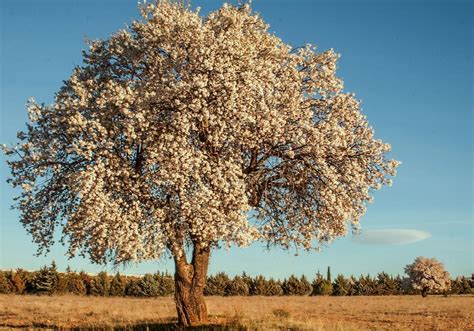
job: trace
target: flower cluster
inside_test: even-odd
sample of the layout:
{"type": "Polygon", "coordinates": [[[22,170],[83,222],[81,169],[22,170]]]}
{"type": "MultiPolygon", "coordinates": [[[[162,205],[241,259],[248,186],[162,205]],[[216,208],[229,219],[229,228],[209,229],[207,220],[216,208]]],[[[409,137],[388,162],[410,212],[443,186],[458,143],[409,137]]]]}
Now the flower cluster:
{"type": "Polygon", "coordinates": [[[343,83],[336,75],[337,54],[332,50],[320,53],[312,46],[294,49],[269,32],[267,24],[246,5],[239,7],[226,5],[205,17],[183,5],[168,1],[140,6],[143,19],[107,39],[89,42],[89,50],[84,53],[84,64],[76,69],[57,94],[53,105],[45,106],[31,101],[28,106],[30,117],[27,131],[18,133],[19,145],[3,148],[7,153],[19,156],[9,162],[12,172],[11,183],[24,189],[17,200],[23,223],[42,249],[48,249],[53,241],[55,227],[63,226],[63,241],[69,242],[69,254],[83,253],[97,262],[138,260],[159,258],[165,251],[180,252],[183,244],[198,242],[202,245],[233,244],[243,246],[257,239],[288,247],[292,244],[309,249],[346,234],[348,227],[357,225],[373,190],[390,183],[389,177],[394,175],[398,162],[385,158],[390,146],[376,139],[354,96],[343,92],[343,83]]]}

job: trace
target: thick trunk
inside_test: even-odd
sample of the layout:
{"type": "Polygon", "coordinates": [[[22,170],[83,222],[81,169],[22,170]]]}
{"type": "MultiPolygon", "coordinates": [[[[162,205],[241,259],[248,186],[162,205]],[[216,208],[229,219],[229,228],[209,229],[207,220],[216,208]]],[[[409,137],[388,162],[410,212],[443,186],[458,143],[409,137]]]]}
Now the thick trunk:
{"type": "Polygon", "coordinates": [[[209,259],[209,247],[203,248],[200,244],[195,244],[191,263],[187,263],[184,255],[175,258],[175,300],[178,317],[178,322],[180,326],[194,326],[206,323],[208,318],[207,309],[204,299],[204,291],[209,259]]]}

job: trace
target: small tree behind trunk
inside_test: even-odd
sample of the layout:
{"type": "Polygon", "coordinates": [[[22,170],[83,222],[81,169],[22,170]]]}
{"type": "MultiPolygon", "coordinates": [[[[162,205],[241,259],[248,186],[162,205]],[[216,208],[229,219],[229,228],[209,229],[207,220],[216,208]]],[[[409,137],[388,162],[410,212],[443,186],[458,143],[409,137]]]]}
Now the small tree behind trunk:
{"type": "Polygon", "coordinates": [[[191,263],[187,263],[185,254],[175,254],[174,258],[175,262],[175,301],[178,318],[178,324],[182,327],[201,325],[207,322],[208,318],[207,308],[204,299],[204,291],[205,283],[208,267],[210,251],[209,247],[203,247],[200,243],[195,243],[194,246],[192,259],[191,263]]]}

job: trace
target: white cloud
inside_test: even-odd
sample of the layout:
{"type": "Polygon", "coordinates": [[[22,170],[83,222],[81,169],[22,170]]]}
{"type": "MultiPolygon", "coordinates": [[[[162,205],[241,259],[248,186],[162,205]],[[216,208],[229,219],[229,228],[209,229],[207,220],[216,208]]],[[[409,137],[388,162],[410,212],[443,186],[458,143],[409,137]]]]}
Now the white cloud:
{"type": "Polygon", "coordinates": [[[414,243],[428,238],[432,235],[430,233],[423,231],[411,229],[381,229],[377,230],[361,230],[361,234],[356,234],[352,236],[352,240],[358,243],[367,244],[392,245],[400,245],[414,243]]]}

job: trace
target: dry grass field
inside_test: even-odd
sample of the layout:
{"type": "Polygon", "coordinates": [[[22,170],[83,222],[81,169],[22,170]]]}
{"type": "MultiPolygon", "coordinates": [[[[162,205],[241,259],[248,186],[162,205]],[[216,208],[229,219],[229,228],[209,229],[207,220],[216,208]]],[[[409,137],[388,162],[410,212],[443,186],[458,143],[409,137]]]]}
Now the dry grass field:
{"type": "MultiPolygon", "coordinates": [[[[474,296],[430,296],[426,299],[419,296],[389,296],[387,297],[207,297],[207,302],[209,310],[211,327],[206,329],[239,330],[401,330],[474,330],[474,296]]],[[[173,299],[169,298],[146,299],[89,297],[73,296],[36,296],[0,295],[0,327],[89,328],[109,329],[113,327],[134,329],[173,329],[172,323],[176,320],[173,299]]]]}

